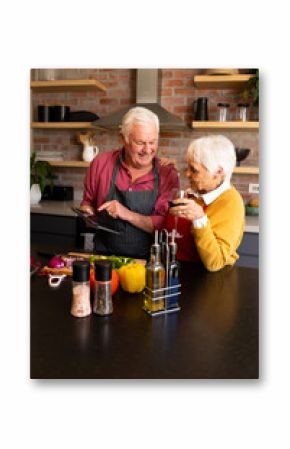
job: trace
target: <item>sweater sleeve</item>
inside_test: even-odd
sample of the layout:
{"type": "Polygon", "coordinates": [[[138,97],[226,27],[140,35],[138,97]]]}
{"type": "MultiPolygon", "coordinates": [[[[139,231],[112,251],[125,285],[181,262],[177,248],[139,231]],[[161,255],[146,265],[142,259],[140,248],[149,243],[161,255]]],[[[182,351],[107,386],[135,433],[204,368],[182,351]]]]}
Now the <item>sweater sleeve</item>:
{"type": "Polygon", "coordinates": [[[192,228],[191,233],[194,238],[197,250],[201,260],[208,271],[217,271],[228,265],[233,265],[239,256],[236,251],[242,239],[245,223],[245,215],[243,201],[237,191],[231,189],[227,195],[222,196],[209,206],[207,210],[208,222],[204,228],[192,228]]]}

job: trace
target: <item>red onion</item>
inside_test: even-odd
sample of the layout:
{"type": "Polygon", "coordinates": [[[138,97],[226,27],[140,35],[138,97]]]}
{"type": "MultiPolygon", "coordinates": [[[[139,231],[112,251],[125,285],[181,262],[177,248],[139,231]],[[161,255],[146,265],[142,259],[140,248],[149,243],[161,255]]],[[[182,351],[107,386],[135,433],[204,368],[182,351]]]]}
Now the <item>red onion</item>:
{"type": "Polygon", "coordinates": [[[50,259],[48,263],[48,267],[53,268],[62,268],[66,265],[61,257],[61,256],[56,255],[50,259]]]}

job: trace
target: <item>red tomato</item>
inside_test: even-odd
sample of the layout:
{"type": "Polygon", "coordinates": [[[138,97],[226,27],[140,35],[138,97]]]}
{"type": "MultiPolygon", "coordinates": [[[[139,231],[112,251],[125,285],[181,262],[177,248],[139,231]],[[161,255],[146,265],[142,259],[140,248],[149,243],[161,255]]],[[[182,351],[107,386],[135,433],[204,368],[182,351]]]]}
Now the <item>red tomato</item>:
{"type": "Polygon", "coordinates": [[[94,290],[95,277],[94,268],[91,268],[90,271],[90,286],[91,290],[94,290]]]}
{"type": "MultiPolygon", "coordinates": [[[[114,295],[117,291],[119,287],[119,275],[117,270],[113,269],[112,272],[112,295],[114,295]]],[[[94,289],[95,279],[95,275],[94,270],[95,269],[91,268],[90,273],[90,287],[93,291],[94,289]]]]}

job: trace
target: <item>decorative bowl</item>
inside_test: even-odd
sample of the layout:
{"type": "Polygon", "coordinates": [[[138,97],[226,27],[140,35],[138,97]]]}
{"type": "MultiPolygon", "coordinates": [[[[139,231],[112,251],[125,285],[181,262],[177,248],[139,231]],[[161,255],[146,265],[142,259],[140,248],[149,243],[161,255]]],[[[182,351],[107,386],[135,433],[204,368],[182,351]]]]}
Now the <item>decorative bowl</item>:
{"type": "Polygon", "coordinates": [[[239,166],[241,161],[242,161],[247,158],[251,150],[247,148],[237,148],[237,147],[235,148],[237,161],[237,166],[239,166]]]}
{"type": "Polygon", "coordinates": [[[246,215],[249,216],[258,216],[259,214],[259,207],[257,207],[246,205],[245,207],[246,211],[246,215]]]}

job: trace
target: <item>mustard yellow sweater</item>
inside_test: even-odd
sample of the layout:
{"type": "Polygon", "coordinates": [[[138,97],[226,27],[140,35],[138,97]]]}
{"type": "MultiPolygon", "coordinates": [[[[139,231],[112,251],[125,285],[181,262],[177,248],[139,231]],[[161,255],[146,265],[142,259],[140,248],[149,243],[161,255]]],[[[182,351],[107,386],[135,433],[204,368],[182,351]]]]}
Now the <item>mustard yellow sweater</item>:
{"type": "Polygon", "coordinates": [[[239,257],[236,251],[242,239],[245,226],[245,210],[242,198],[238,191],[232,186],[224,192],[206,208],[206,212],[208,219],[206,227],[198,229],[191,227],[191,233],[195,241],[196,247],[201,260],[205,267],[210,271],[217,271],[227,265],[233,265],[239,257]]]}

